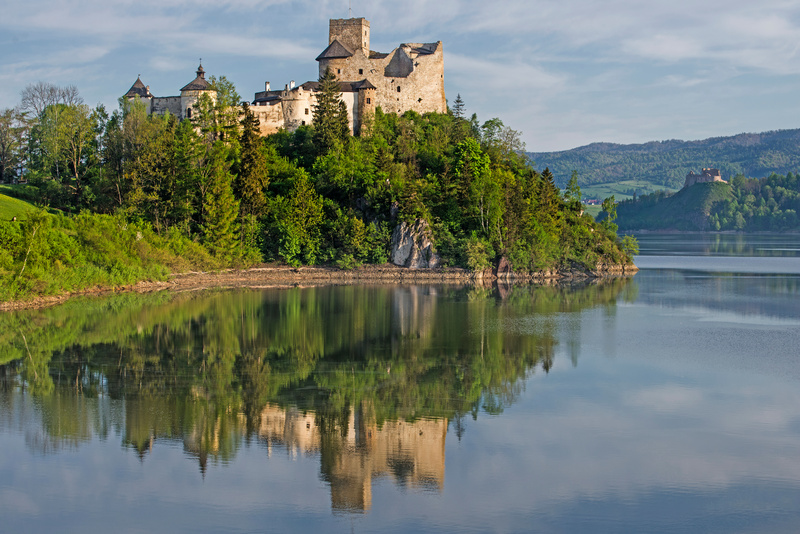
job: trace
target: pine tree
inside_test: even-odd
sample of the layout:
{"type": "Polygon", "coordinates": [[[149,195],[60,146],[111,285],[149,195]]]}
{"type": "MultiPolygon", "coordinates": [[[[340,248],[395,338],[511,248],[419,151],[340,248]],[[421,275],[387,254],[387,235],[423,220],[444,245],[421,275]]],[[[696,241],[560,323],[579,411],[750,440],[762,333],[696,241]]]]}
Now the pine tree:
{"type": "Polygon", "coordinates": [[[249,215],[259,216],[263,214],[266,204],[264,190],[268,183],[266,156],[263,151],[263,143],[258,130],[259,121],[245,102],[241,121],[242,131],[240,138],[241,152],[241,158],[238,175],[234,182],[234,192],[240,200],[240,213],[242,217],[249,215]]]}
{"type": "Polygon", "coordinates": [[[208,164],[211,168],[210,185],[204,199],[204,206],[203,241],[216,257],[225,263],[230,262],[235,256],[238,239],[238,228],[236,222],[239,209],[239,203],[234,197],[232,187],[232,176],[230,172],[226,156],[227,150],[221,142],[216,142],[211,149],[208,164]]]}
{"type": "Polygon", "coordinates": [[[461,121],[465,119],[465,105],[460,93],[457,96],[452,109],[452,115],[457,121],[461,121]]]}
{"type": "Polygon", "coordinates": [[[341,90],[335,74],[328,68],[323,76],[319,77],[319,85],[316,95],[316,102],[313,107],[314,137],[314,142],[320,154],[325,154],[338,143],[343,142],[348,138],[350,132],[346,106],[341,98],[341,90]]]}

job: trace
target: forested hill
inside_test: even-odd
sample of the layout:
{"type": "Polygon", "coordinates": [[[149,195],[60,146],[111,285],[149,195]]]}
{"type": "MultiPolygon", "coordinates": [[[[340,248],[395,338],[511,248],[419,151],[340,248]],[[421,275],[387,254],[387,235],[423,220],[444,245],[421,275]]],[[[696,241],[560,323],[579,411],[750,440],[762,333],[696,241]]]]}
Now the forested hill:
{"type": "Polygon", "coordinates": [[[686,174],[692,170],[696,171],[704,167],[719,168],[725,180],[740,173],[749,178],[766,177],[773,173],[784,174],[797,171],[800,167],[800,129],[755,133],[745,133],[728,137],[718,137],[695,141],[668,140],[626,145],[607,143],[596,143],[566,151],[554,152],[529,153],[537,169],[549,168],[554,175],[557,184],[561,186],[567,182],[573,170],[577,170],[580,186],[634,180],[649,182],[656,186],[678,189],[683,186],[686,174]]]}

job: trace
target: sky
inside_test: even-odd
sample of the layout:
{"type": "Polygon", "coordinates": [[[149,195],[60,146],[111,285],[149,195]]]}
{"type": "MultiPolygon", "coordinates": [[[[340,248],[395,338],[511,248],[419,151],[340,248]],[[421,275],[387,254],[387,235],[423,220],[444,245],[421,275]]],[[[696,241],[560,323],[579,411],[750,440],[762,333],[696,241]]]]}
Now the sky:
{"type": "Polygon", "coordinates": [[[370,20],[372,50],[388,53],[403,42],[444,42],[445,94],[451,104],[460,93],[469,114],[476,113],[480,122],[496,117],[521,134],[530,152],[566,150],[594,142],[635,143],[671,139],[687,140],[800,127],[800,2],[796,0],[508,0],[407,0],[403,2],[339,0],[0,0],[0,109],[16,106],[26,85],[40,81],[77,86],[87,104],[117,109],[117,99],[129,89],[139,74],[156,96],[172,96],[193,79],[200,57],[208,75],[226,76],[246,100],[270,81],[273,88],[318,78],[316,57],[327,45],[328,19],[352,16],[370,20]]]}

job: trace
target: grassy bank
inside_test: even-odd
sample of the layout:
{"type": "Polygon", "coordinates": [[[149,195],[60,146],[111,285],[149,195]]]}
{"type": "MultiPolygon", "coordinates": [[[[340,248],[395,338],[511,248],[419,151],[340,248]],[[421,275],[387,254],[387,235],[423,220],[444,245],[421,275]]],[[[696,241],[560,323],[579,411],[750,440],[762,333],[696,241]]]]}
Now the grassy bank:
{"type": "Polygon", "coordinates": [[[0,189],[0,220],[10,221],[12,219],[16,217],[18,219],[30,212],[36,210],[36,208],[25,201],[10,197],[2,193],[2,189],[0,189]]]}
{"type": "Polygon", "coordinates": [[[84,290],[95,287],[116,287],[128,285],[144,280],[164,280],[170,272],[200,268],[205,269],[225,267],[204,248],[176,231],[160,237],[146,224],[129,223],[122,217],[84,213],[77,216],[52,215],[42,211],[26,211],[16,222],[5,218],[0,221],[0,301],[17,300],[46,295],[52,295],[84,290]]]}

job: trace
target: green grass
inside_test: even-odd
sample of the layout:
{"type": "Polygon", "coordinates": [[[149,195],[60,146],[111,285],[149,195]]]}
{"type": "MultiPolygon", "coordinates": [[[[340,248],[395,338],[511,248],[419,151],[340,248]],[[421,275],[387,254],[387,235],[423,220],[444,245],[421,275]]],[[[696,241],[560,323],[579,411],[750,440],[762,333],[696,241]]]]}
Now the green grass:
{"type": "Polygon", "coordinates": [[[584,206],[584,209],[586,213],[587,213],[595,219],[596,219],[599,214],[602,210],[602,207],[599,205],[590,205],[588,206],[584,206]]]}
{"type": "Polygon", "coordinates": [[[35,211],[37,208],[29,203],[15,198],[10,197],[0,193],[0,220],[10,220],[14,217],[21,218],[26,213],[30,211],[35,211]]]}
{"type": "Polygon", "coordinates": [[[656,186],[650,182],[639,180],[624,180],[626,181],[598,184],[587,186],[581,186],[582,198],[594,198],[601,201],[613,195],[617,201],[626,200],[632,197],[626,192],[632,189],[640,191],[640,194],[646,194],[651,193],[657,190],[666,189],[672,192],[675,190],[660,186],[656,186]]]}

